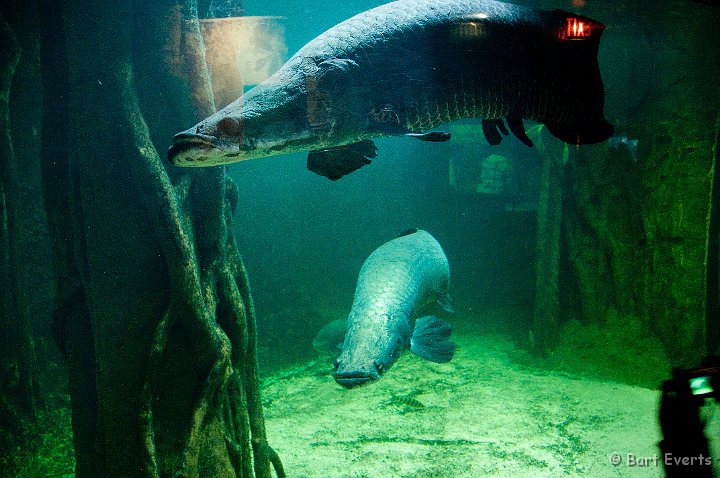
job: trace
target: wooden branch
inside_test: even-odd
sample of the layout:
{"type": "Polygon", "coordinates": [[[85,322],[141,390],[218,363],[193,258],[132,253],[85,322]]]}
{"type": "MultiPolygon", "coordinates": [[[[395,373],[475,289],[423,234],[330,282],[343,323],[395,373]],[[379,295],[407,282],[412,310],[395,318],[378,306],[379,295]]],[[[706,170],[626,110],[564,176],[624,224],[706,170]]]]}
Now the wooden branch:
{"type": "MultiPolygon", "coordinates": [[[[247,306],[247,335],[248,339],[247,350],[244,360],[244,372],[247,401],[255,463],[255,472],[256,478],[270,478],[269,462],[270,458],[269,454],[259,384],[259,373],[257,357],[257,333],[254,306],[250,295],[249,282],[244,265],[239,259],[233,262],[239,270],[235,280],[247,306]]],[[[237,253],[234,246],[232,250],[237,253]]]]}
{"type": "Polygon", "coordinates": [[[162,359],[168,339],[169,332],[174,322],[168,309],[158,324],[154,336],[148,358],[144,382],[140,400],[141,406],[139,417],[139,429],[145,455],[142,459],[147,478],[159,478],[159,473],[156,454],[154,433],[153,414],[153,403],[158,375],[162,359]]]}
{"type": "Polygon", "coordinates": [[[219,310],[226,316],[222,318],[226,334],[231,340],[233,352],[234,380],[231,380],[228,391],[234,422],[233,426],[238,432],[237,440],[240,446],[243,467],[241,477],[253,477],[251,464],[252,454],[250,447],[250,435],[248,431],[250,420],[245,389],[246,379],[242,363],[247,354],[247,336],[246,309],[233,275],[226,264],[220,273],[219,284],[219,294],[222,299],[219,310]]]}
{"type": "Polygon", "coordinates": [[[287,478],[280,458],[276,451],[269,445],[267,445],[269,459],[275,471],[277,478],[287,478]]]}
{"type": "MultiPolygon", "coordinates": [[[[256,478],[270,478],[270,459],[265,429],[264,417],[259,387],[259,375],[257,358],[256,327],[254,306],[250,292],[249,281],[244,264],[239,254],[234,238],[228,237],[228,262],[232,267],[232,283],[229,287],[236,290],[242,300],[237,302],[245,303],[245,321],[247,342],[244,346],[243,365],[244,384],[251,430],[255,472],[256,478]]],[[[229,297],[236,297],[234,293],[229,297]]]]}
{"type": "Polygon", "coordinates": [[[181,24],[182,48],[186,69],[186,76],[190,84],[190,98],[197,117],[201,118],[209,116],[216,111],[212,87],[210,81],[210,75],[205,56],[205,48],[198,18],[197,4],[196,0],[185,0],[182,4],[181,24]]]}
{"type": "Polygon", "coordinates": [[[207,417],[210,412],[211,405],[216,392],[220,389],[224,389],[231,372],[229,367],[230,359],[229,343],[217,346],[220,348],[220,359],[215,362],[202,388],[193,410],[189,432],[186,441],[182,467],[181,470],[186,472],[179,475],[191,477],[195,475],[198,469],[197,464],[200,451],[201,437],[207,417]]]}
{"type": "Polygon", "coordinates": [[[236,378],[231,383],[228,389],[228,393],[232,414],[235,422],[235,426],[237,433],[236,440],[240,447],[241,459],[241,477],[246,478],[254,478],[252,454],[250,446],[249,419],[247,405],[247,401],[244,392],[244,378],[241,372],[235,369],[236,378]]]}

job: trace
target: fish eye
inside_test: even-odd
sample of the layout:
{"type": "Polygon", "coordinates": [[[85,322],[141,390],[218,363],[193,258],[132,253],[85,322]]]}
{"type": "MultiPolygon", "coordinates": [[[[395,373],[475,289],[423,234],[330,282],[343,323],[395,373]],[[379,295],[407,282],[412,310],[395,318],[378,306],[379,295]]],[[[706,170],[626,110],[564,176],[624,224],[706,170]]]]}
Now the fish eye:
{"type": "Polygon", "coordinates": [[[337,357],[333,359],[333,365],[334,369],[337,369],[339,366],[339,362],[338,357],[337,357]]]}
{"type": "Polygon", "coordinates": [[[223,134],[228,135],[236,135],[240,133],[240,123],[237,119],[230,117],[225,117],[218,122],[217,125],[218,130],[223,134]]]}

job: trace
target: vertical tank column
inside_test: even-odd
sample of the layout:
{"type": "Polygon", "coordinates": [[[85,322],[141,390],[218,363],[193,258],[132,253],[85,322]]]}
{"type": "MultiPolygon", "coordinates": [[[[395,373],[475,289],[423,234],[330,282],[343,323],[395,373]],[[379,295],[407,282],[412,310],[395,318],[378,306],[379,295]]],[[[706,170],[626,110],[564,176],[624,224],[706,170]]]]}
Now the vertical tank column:
{"type": "Polygon", "coordinates": [[[718,172],[720,151],[720,114],[716,124],[717,134],[712,169],[712,183],[711,197],[709,209],[707,245],[705,327],[707,354],[720,354],[720,172],[718,172]]]}

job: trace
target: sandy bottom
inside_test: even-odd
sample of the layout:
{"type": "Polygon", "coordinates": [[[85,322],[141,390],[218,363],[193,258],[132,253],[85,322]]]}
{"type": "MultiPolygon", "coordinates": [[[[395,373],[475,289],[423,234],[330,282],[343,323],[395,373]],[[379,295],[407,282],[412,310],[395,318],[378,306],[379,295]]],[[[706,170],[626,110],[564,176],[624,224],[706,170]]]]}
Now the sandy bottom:
{"type": "Polygon", "coordinates": [[[293,369],[285,369],[262,380],[269,442],[282,458],[288,477],[300,478],[370,477],[397,478],[506,476],[510,477],[545,477],[572,476],[611,477],[623,476],[642,477],[664,476],[657,448],[660,435],[657,419],[659,392],[620,384],[578,378],[559,373],[530,370],[511,363],[512,342],[499,336],[453,335],[459,347],[451,364],[432,364],[406,352],[380,382],[348,391],[337,385],[329,374],[330,359],[324,359],[293,369]],[[642,466],[629,466],[628,455],[633,455],[642,466]],[[611,465],[611,456],[617,452],[622,463],[611,465]]]}

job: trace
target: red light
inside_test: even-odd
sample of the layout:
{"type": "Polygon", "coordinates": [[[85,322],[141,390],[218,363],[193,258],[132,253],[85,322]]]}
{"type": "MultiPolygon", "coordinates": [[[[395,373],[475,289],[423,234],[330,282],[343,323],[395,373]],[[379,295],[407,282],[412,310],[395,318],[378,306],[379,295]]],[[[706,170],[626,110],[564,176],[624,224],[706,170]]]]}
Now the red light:
{"type": "Polygon", "coordinates": [[[571,40],[580,39],[588,37],[591,35],[591,29],[589,24],[582,20],[572,17],[574,18],[567,18],[567,27],[564,35],[564,39],[571,40]]]}

